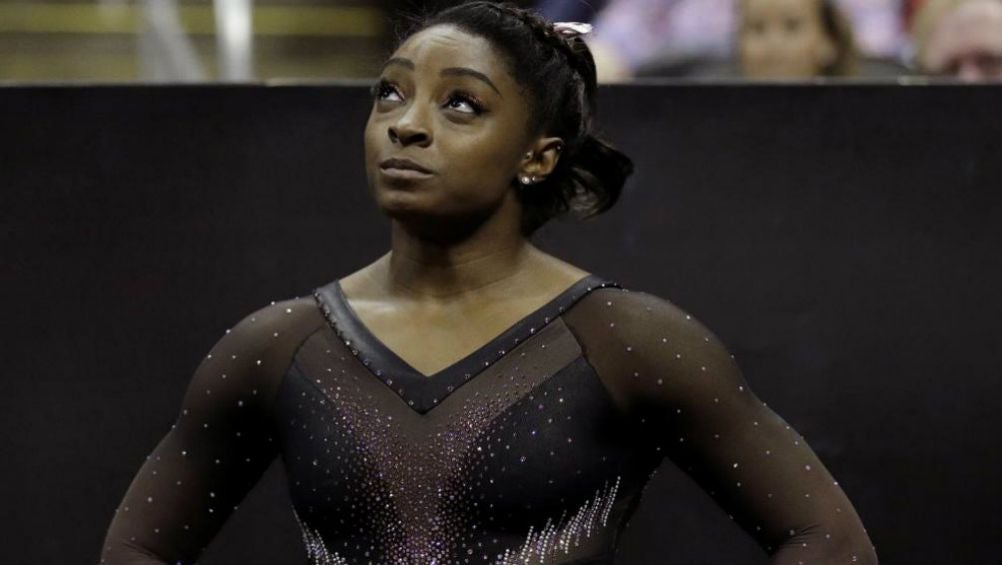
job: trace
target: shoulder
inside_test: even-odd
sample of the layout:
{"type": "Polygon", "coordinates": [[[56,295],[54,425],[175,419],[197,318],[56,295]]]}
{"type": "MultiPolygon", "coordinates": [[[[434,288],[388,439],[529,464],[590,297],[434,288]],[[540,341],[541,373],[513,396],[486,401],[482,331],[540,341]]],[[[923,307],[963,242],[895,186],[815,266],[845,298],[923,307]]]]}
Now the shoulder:
{"type": "Polygon", "coordinates": [[[316,299],[311,295],[278,301],[274,301],[245,315],[231,328],[225,331],[226,337],[232,337],[233,340],[257,345],[263,349],[272,349],[278,345],[294,341],[298,338],[305,339],[325,325],[324,314],[318,307],[316,299]]]}
{"type": "Polygon", "coordinates": [[[622,398],[640,396],[667,399],[677,394],[684,393],[693,386],[711,385],[716,380],[731,381],[737,378],[738,371],[732,355],[714,332],[694,316],[670,300],[648,292],[616,288],[601,288],[593,291],[582,299],[581,309],[570,310],[567,317],[568,325],[582,344],[586,356],[609,386],[622,398]]]}
{"type": "Polygon", "coordinates": [[[202,359],[193,374],[184,401],[185,413],[213,414],[221,420],[262,414],[269,410],[276,393],[294,359],[300,345],[326,322],[311,296],[272,302],[255,309],[241,318],[236,324],[225,330],[202,359]],[[253,408],[242,415],[235,407],[253,408]]]}
{"type": "Polygon", "coordinates": [[[237,350],[246,355],[253,353],[258,356],[283,357],[291,355],[298,345],[326,324],[323,314],[312,295],[308,295],[267,303],[246,314],[227,330],[216,346],[229,350],[237,350]]]}
{"type": "Polygon", "coordinates": [[[607,338],[625,342],[634,341],[652,341],[663,343],[709,343],[715,341],[716,337],[711,330],[690,313],[668,299],[645,291],[613,287],[595,289],[581,300],[581,308],[569,312],[572,323],[588,320],[590,325],[603,328],[607,338]]]}

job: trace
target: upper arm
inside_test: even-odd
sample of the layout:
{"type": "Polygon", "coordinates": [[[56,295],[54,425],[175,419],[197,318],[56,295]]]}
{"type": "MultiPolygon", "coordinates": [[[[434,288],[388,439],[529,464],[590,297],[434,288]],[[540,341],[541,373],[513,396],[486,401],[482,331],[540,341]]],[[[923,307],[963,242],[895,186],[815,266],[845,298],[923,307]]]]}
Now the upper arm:
{"type": "Polygon", "coordinates": [[[217,341],[192,374],[174,423],[143,463],[126,492],[107,533],[101,563],[136,563],[153,557],[171,563],[192,563],[277,455],[277,448],[271,414],[272,402],[297,346],[323,321],[312,299],[298,299],[271,304],[245,317],[217,341]]]}
{"type": "Polygon", "coordinates": [[[851,502],[805,440],[751,390],[736,362],[716,336],[695,318],[663,299],[639,291],[611,293],[604,314],[609,343],[592,361],[627,412],[644,420],[652,441],[661,446],[668,457],[707,491],[723,509],[781,563],[796,563],[809,557],[809,563],[845,562],[874,563],[873,549],[851,502]]]}

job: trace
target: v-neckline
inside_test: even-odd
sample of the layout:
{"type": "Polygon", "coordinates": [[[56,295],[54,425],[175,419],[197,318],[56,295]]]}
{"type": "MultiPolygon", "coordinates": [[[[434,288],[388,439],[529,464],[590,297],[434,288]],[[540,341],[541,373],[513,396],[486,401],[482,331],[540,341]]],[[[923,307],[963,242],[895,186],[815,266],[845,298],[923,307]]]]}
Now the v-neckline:
{"type": "Polygon", "coordinates": [[[450,394],[501,358],[510,350],[534,335],[591,291],[608,286],[620,287],[620,285],[593,274],[588,274],[566,288],[549,301],[515,322],[506,329],[465,356],[430,375],[423,374],[397,354],[369,330],[351,306],[338,279],[315,290],[314,296],[323,311],[328,322],[349,349],[371,373],[404,398],[410,406],[420,413],[425,413],[450,394]]]}

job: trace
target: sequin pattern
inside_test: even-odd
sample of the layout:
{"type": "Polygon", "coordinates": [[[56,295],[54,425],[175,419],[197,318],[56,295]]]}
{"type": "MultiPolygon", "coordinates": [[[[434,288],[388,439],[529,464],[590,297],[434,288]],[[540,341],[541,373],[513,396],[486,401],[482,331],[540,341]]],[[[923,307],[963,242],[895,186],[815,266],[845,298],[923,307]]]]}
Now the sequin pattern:
{"type": "MultiPolygon", "coordinates": [[[[487,370],[443,400],[437,408],[423,415],[402,405],[401,399],[380,381],[357,371],[358,361],[330,338],[313,340],[303,346],[303,356],[317,360],[322,349],[322,364],[297,365],[279,400],[278,414],[289,415],[287,430],[309,430],[310,442],[287,437],[285,455],[290,474],[299,478],[293,489],[294,499],[304,507],[300,521],[313,563],[323,564],[348,550],[354,559],[386,563],[513,563],[556,562],[559,556],[572,556],[581,539],[606,526],[621,478],[609,475],[591,499],[581,495],[574,510],[569,499],[552,501],[566,506],[562,518],[536,525],[509,496],[501,483],[536,456],[532,442],[541,429],[549,436],[568,433],[544,411],[552,396],[547,387],[563,394],[562,382],[582,377],[582,372],[562,371],[581,351],[562,323],[548,325],[487,370]],[[523,364],[530,350],[545,348],[553,352],[548,361],[523,364]],[[318,506],[304,503],[322,491],[332,503],[318,506]],[[309,453],[330,453],[308,460],[309,453]],[[525,525],[520,540],[515,531],[525,525]],[[526,455],[515,455],[513,449],[521,449],[526,455]],[[334,445],[337,452],[321,448],[334,445]]],[[[572,436],[551,448],[556,465],[552,469],[569,476],[589,445],[583,436],[577,446],[572,436]]],[[[553,402],[565,403],[562,395],[553,402]]]]}
{"type": "Polygon", "coordinates": [[[308,297],[270,305],[245,318],[220,340],[195,371],[174,426],[147,458],[118,508],[106,539],[101,562],[110,565],[156,556],[166,563],[192,563],[277,455],[284,462],[292,505],[308,561],[313,565],[611,563],[615,544],[644,487],[664,456],[694,477],[723,510],[781,563],[877,563],[874,551],[850,502],[804,438],[752,393],[728,351],[695,319],[657,296],[625,290],[593,276],[583,280],[470,355],[431,377],[423,376],[370,335],[337,292],[336,281],[308,297]]]}
{"type": "Polygon", "coordinates": [[[505,554],[497,561],[497,565],[517,565],[527,563],[555,562],[561,556],[570,555],[571,549],[579,546],[582,537],[589,538],[596,527],[606,527],[621,478],[617,477],[612,485],[606,485],[569,517],[563,514],[556,521],[548,520],[537,533],[530,529],[525,541],[518,550],[506,550],[505,554]]]}

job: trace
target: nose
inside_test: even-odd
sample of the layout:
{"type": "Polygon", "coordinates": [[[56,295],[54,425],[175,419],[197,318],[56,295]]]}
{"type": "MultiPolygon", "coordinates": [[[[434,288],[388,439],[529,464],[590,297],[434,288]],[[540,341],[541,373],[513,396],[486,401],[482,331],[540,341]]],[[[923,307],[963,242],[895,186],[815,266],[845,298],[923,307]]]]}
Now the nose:
{"type": "Polygon", "coordinates": [[[391,124],[388,128],[388,136],[393,143],[398,143],[404,146],[415,144],[421,147],[425,147],[430,144],[432,137],[430,130],[424,124],[424,120],[420,110],[417,108],[417,104],[412,104],[402,116],[396,122],[391,124]]]}

